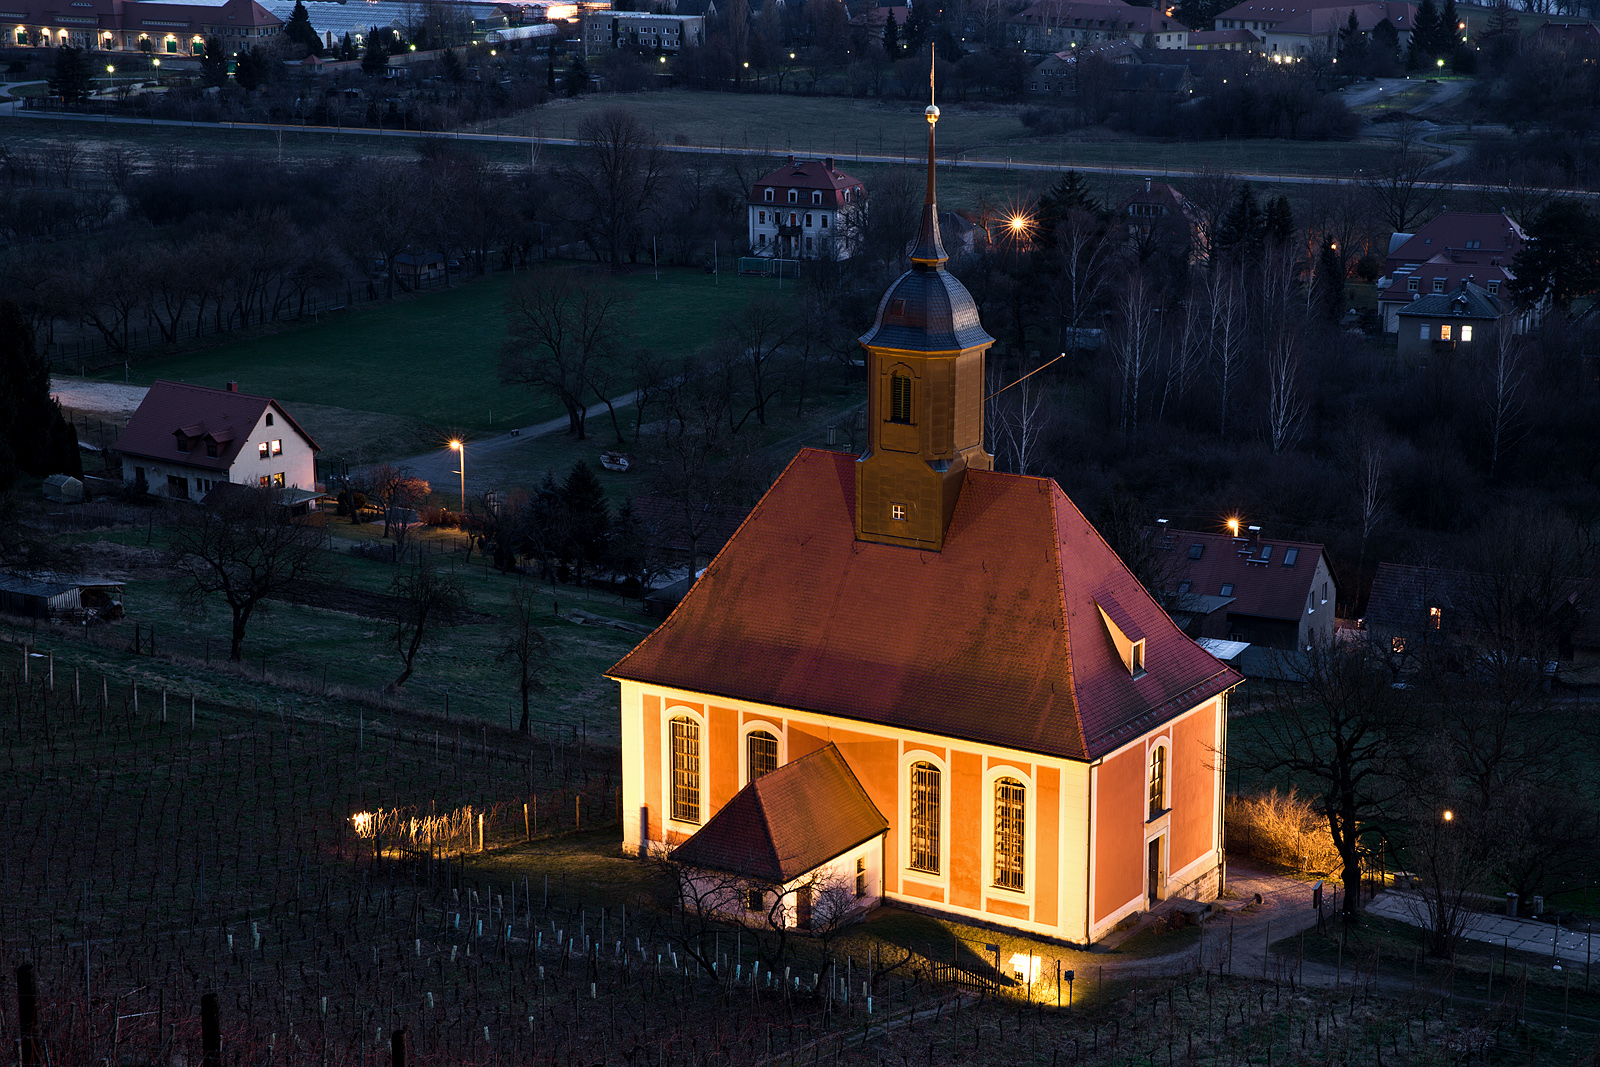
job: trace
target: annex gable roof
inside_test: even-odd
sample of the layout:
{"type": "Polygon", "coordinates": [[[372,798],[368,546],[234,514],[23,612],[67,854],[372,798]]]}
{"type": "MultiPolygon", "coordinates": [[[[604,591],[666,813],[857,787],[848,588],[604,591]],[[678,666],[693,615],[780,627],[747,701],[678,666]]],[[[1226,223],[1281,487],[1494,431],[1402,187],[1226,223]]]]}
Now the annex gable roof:
{"type": "Polygon", "coordinates": [[[890,824],[873,803],[835,745],[830,744],[778,768],[745,786],[691,837],[673,851],[673,860],[690,866],[731,873],[750,880],[782,886],[885,832],[890,824]]]}
{"type": "Polygon", "coordinates": [[[803,448],[671,616],[608,673],[611,677],[815,712],[1072,759],[1095,759],[1242,680],[1180,632],[1053,480],[969,469],[940,552],[855,540],[855,456],[803,448]],[[1135,679],[1124,665],[1100,617],[1097,600],[1113,599],[1146,640],[1145,671],[1135,679]]]}
{"type": "Polygon", "coordinates": [[[1158,535],[1162,547],[1173,554],[1172,581],[1189,581],[1189,588],[1181,595],[1189,598],[1232,597],[1227,607],[1231,614],[1298,622],[1306,609],[1306,601],[1324,549],[1320,544],[1271,538],[1238,538],[1226,533],[1213,533],[1174,529],[1158,535]],[[1269,557],[1262,559],[1262,547],[1271,547],[1269,557]]]}
{"type": "Polygon", "coordinates": [[[1481,287],[1463,280],[1457,288],[1440,293],[1429,293],[1398,308],[1397,314],[1401,316],[1440,318],[1468,318],[1498,320],[1504,312],[1500,298],[1481,287]]]}
{"type": "Polygon", "coordinates": [[[1076,27],[1149,33],[1166,32],[1188,32],[1188,27],[1166,14],[1164,8],[1131,5],[1115,0],[1039,0],[1009,20],[1015,24],[1051,27],[1076,27]]]}
{"type": "Polygon", "coordinates": [[[249,442],[249,435],[269,407],[283,419],[288,429],[300,435],[315,452],[321,449],[279,403],[267,397],[164,380],[155,381],[117,440],[116,450],[123,454],[219,471],[228,471],[249,442]],[[217,457],[207,456],[204,447],[182,453],[177,446],[183,438],[215,441],[219,444],[217,457]]]}

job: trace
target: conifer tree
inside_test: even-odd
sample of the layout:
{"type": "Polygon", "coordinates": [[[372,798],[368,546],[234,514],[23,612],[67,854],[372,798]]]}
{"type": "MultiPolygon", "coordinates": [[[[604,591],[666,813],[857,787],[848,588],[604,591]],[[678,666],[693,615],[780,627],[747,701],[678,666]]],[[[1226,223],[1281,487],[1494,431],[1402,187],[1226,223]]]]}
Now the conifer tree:
{"type": "Polygon", "coordinates": [[[308,13],[302,0],[297,0],[290,18],[283,30],[284,35],[292,42],[306,47],[309,56],[322,56],[324,49],[322,42],[316,30],[310,22],[308,13]]]}
{"type": "Polygon", "coordinates": [[[200,61],[201,81],[206,87],[219,87],[226,84],[228,76],[228,65],[227,56],[220,39],[213,37],[206,40],[200,61]]]}
{"type": "Polygon", "coordinates": [[[1331,236],[1325,236],[1323,241],[1316,268],[1314,284],[1315,288],[1314,296],[1316,304],[1325,319],[1334,323],[1343,315],[1345,300],[1345,280],[1344,267],[1331,236]]]}
{"type": "Polygon", "coordinates": [[[1268,243],[1286,245],[1295,241],[1296,226],[1291,206],[1286,195],[1281,195],[1269,202],[1264,223],[1265,238],[1268,243]]]}
{"type": "Polygon", "coordinates": [[[593,470],[585,461],[580,459],[576,462],[561,486],[560,498],[567,522],[567,554],[574,564],[577,579],[580,585],[587,567],[599,564],[605,558],[611,522],[611,516],[603,488],[593,470]]]}
{"type": "Polygon", "coordinates": [[[38,353],[32,324],[15,300],[0,300],[0,491],[11,486],[19,472],[40,477],[61,473],[80,478],[83,474],[76,433],[66,421],[58,402],[50,394],[49,363],[38,353]]]}
{"type": "Polygon", "coordinates": [[[54,63],[48,76],[48,88],[51,94],[67,105],[82,103],[90,93],[92,81],[91,63],[82,49],[70,46],[63,46],[57,49],[54,63]]]}
{"type": "Polygon", "coordinates": [[[900,54],[898,35],[898,25],[891,8],[886,20],[882,40],[884,52],[888,58],[892,60],[898,58],[900,54]]]}
{"type": "Polygon", "coordinates": [[[1408,56],[1408,66],[1414,69],[1421,67],[1436,54],[1436,42],[1439,36],[1440,19],[1438,9],[1433,0],[1422,0],[1416,9],[1408,56]]]}
{"type": "Polygon", "coordinates": [[[1265,219],[1249,183],[1242,183],[1238,193],[1219,221],[1214,238],[1214,247],[1223,257],[1237,260],[1252,261],[1259,258],[1265,234],[1265,219]]]}

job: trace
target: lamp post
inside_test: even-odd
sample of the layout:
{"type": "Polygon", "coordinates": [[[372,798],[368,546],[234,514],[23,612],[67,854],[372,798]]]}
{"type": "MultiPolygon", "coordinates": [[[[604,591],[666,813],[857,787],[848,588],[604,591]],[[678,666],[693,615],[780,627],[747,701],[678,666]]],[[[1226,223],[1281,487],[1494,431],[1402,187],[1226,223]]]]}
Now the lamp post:
{"type": "Polygon", "coordinates": [[[465,454],[464,441],[457,439],[450,441],[450,448],[460,453],[460,470],[453,473],[459,473],[461,488],[461,513],[464,518],[465,510],[465,454]]]}

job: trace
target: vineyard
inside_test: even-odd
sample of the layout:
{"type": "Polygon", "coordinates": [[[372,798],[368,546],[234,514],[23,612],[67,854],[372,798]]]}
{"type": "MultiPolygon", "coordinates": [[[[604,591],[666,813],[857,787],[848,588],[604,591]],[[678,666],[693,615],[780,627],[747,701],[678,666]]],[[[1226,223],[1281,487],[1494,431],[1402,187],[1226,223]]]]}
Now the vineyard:
{"type": "Polygon", "coordinates": [[[623,856],[617,844],[616,752],[542,744],[484,727],[338,716],[317,702],[252,710],[149,690],[41,657],[0,674],[0,834],[0,954],[8,980],[0,1031],[7,1063],[389,1066],[399,1037],[412,1064],[891,1064],[1210,1065],[1361,1063],[1573,1062],[1592,1051],[1592,1035],[1520,1026],[1513,987],[1486,1011],[1452,1012],[1438,990],[1385,994],[1376,971],[1336,991],[1297,986],[1289,961],[1258,962],[1260,975],[1236,975],[1224,930],[1170,943],[1177,951],[1120,974],[1082,972],[1072,1008],[1056,1010],[1059,985],[1020,986],[978,958],[986,935],[888,909],[827,945],[795,939],[781,958],[747,932],[692,921],[677,910],[660,866],[623,856]],[[221,1054],[204,1056],[201,1003],[213,994],[221,1054]],[[37,984],[37,998],[13,998],[12,976],[37,984]],[[36,1020],[25,1030],[20,1001],[33,1005],[36,1020]]]}

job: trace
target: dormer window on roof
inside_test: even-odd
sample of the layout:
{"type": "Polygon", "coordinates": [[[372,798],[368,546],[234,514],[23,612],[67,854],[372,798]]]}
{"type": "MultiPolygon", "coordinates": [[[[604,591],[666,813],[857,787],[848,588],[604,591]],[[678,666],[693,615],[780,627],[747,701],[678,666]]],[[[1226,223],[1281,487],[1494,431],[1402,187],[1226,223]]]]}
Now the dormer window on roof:
{"type": "Polygon", "coordinates": [[[1189,559],[1194,560],[1199,560],[1203,557],[1204,547],[1203,543],[1192,543],[1189,547],[1189,559]]]}
{"type": "Polygon", "coordinates": [[[1286,549],[1282,562],[1282,566],[1291,567],[1295,565],[1298,555],[1299,548],[1295,547],[1290,547],[1286,549]]]}
{"type": "Polygon", "coordinates": [[[1220,588],[1220,595],[1224,597],[1229,597],[1233,596],[1235,587],[1233,583],[1223,583],[1220,588]]]}

